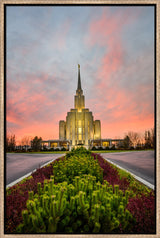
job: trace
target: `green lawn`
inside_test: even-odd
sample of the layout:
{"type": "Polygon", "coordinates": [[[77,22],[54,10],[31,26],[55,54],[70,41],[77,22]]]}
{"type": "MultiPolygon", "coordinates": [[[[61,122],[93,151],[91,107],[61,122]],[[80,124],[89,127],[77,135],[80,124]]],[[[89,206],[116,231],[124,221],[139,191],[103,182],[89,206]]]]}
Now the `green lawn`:
{"type": "MultiPolygon", "coordinates": [[[[132,152],[136,151],[134,152],[139,151],[149,151],[154,149],[147,149],[145,150],[93,150],[93,151],[91,150],[92,153],[115,153],[119,152],[117,153],[122,152],[132,152]]],[[[9,153],[18,153],[16,154],[20,153],[25,154],[27,153],[28,154],[62,154],[62,153],[64,154],[70,152],[68,151],[41,151],[37,152],[6,152],[9,153]]]]}
{"type": "Polygon", "coordinates": [[[41,151],[37,152],[8,152],[6,153],[11,153],[20,154],[18,153],[23,154],[63,154],[61,153],[65,154],[63,153],[68,153],[68,151],[46,151],[42,152],[44,151],[41,151]]]}
{"type": "Polygon", "coordinates": [[[110,153],[123,152],[133,152],[136,151],[134,152],[139,151],[149,151],[154,149],[147,149],[145,150],[94,150],[91,152],[96,153],[110,153]]]}

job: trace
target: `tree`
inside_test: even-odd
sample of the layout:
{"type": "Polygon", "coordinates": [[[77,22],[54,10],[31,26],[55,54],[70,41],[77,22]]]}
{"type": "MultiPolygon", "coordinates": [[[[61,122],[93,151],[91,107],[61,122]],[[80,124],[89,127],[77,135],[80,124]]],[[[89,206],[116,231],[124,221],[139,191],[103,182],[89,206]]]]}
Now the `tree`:
{"type": "Polygon", "coordinates": [[[130,131],[129,133],[128,131],[128,136],[130,139],[132,143],[132,146],[135,148],[139,143],[141,139],[141,135],[140,134],[136,132],[130,131]]]}
{"type": "Polygon", "coordinates": [[[155,141],[155,132],[153,127],[151,130],[151,144],[154,149],[155,141]]]}
{"type": "Polygon", "coordinates": [[[31,142],[31,146],[34,151],[39,151],[41,148],[41,143],[42,139],[40,136],[38,139],[38,136],[35,136],[33,140],[31,142]]]}
{"type": "Polygon", "coordinates": [[[6,151],[9,151],[9,137],[7,135],[6,140],[6,151]]]}
{"type": "Polygon", "coordinates": [[[129,149],[132,145],[132,141],[131,141],[129,136],[127,135],[126,135],[123,141],[123,145],[125,149],[129,149]]]}
{"type": "Polygon", "coordinates": [[[21,145],[24,146],[29,146],[31,143],[32,137],[30,136],[24,136],[21,140],[21,145]]]}
{"type": "Polygon", "coordinates": [[[149,130],[145,131],[145,148],[154,148],[155,135],[154,134],[154,129],[149,130]]]}
{"type": "Polygon", "coordinates": [[[15,149],[16,144],[16,140],[15,135],[8,135],[6,138],[6,150],[9,151],[14,151],[15,149]]]}

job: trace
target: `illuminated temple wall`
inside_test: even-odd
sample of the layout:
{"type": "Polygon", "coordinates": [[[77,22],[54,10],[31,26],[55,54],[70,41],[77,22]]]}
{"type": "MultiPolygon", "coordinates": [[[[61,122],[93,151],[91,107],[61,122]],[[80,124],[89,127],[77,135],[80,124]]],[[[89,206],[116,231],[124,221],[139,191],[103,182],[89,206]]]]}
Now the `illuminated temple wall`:
{"type": "Polygon", "coordinates": [[[78,85],[77,87],[76,94],[74,97],[74,109],[72,109],[67,113],[66,122],[62,120],[59,123],[59,139],[62,140],[69,140],[72,146],[80,145],[82,144],[87,147],[90,145],[90,140],[92,140],[97,139],[95,140],[101,139],[101,125],[100,120],[96,120],[94,121],[93,117],[92,112],[89,111],[89,109],[85,108],[85,98],[83,94],[83,91],[81,87],[80,71],[80,67],[78,64],[78,85]]]}

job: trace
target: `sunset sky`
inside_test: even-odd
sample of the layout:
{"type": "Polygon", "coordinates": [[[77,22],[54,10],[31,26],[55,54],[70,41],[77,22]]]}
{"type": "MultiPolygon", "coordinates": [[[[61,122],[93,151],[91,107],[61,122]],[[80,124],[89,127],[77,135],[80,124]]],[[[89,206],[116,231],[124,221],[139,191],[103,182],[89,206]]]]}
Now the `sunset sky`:
{"type": "Polygon", "coordinates": [[[123,138],[128,131],[142,132],[146,130],[154,127],[154,10],[153,6],[71,6],[8,6],[6,17],[6,36],[7,72],[6,79],[7,133],[16,135],[17,141],[20,141],[23,136],[40,136],[44,139],[59,139],[59,120],[65,120],[68,111],[74,107],[74,96],[77,88],[78,70],[78,63],[81,67],[81,79],[82,87],[85,97],[85,105],[93,114],[95,120],[101,120],[101,130],[102,138],[123,138]]]}

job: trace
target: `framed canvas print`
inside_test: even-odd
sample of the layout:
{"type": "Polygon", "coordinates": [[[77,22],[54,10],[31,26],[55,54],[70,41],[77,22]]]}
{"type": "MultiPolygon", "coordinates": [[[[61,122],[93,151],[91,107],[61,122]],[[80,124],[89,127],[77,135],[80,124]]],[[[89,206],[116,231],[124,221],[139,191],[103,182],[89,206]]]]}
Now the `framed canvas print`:
{"type": "Polygon", "coordinates": [[[2,0],[1,5],[1,25],[2,29],[1,38],[1,141],[1,194],[5,195],[1,199],[1,216],[3,223],[1,227],[1,236],[24,237],[35,235],[54,237],[83,236],[110,237],[134,237],[135,235],[153,237],[159,236],[159,143],[159,41],[159,13],[160,7],[158,1],[64,1],[12,1],[2,0]]]}

